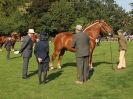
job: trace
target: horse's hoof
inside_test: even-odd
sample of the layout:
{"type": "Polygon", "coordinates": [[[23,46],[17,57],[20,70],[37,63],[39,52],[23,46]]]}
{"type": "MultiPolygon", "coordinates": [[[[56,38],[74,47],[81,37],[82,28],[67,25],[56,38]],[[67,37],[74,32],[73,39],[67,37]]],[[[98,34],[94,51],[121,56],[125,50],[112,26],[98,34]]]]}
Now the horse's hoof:
{"type": "Polygon", "coordinates": [[[13,48],[11,51],[15,51],[13,48]]]}
{"type": "Polygon", "coordinates": [[[94,70],[94,68],[92,67],[90,67],[89,70],[90,71],[94,70]]]}
{"type": "Polygon", "coordinates": [[[50,67],[49,70],[53,70],[54,68],[55,67],[50,67]]]}
{"type": "Polygon", "coordinates": [[[59,69],[61,69],[61,66],[56,67],[59,69]]]}

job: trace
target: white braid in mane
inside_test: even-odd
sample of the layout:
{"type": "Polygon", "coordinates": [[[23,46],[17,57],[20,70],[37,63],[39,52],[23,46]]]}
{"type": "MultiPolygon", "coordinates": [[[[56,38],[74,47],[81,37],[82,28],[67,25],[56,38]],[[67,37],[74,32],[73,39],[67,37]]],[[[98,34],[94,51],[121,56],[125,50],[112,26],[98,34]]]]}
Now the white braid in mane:
{"type": "Polygon", "coordinates": [[[86,28],[85,28],[83,32],[84,32],[89,28],[98,23],[100,22],[95,22],[97,23],[94,23],[86,28]]]}

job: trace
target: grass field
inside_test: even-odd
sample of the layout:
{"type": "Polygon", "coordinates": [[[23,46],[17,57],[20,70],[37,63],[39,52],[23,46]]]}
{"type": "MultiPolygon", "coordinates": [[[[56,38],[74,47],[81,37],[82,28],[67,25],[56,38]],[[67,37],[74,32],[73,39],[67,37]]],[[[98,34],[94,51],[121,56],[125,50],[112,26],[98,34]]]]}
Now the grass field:
{"type": "MultiPolygon", "coordinates": [[[[75,57],[74,53],[68,52],[66,52],[64,57],[63,60],[63,65],[61,70],[57,70],[49,71],[48,76],[49,81],[48,83],[44,85],[38,85],[37,64],[34,55],[33,56],[30,61],[29,68],[29,74],[30,78],[25,80],[21,79],[22,58],[18,55],[11,54],[11,58],[8,62],[6,59],[6,55],[5,51],[1,52],[0,53],[0,99],[133,99],[133,61],[131,57],[133,57],[133,42],[128,42],[128,50],[126,54],[127,69],[120,71],[116,71],[112,69],[111,55],[110,48],[110,43],[108,42],[102,42],[100,46],[97,46],[94,52],[93,57],[94,72],[91,76],[90,80],[86,83],[82,85],[79,85],[75,84],[76,76],[76,66],[75,57]]],[[[113,61],[113,67],[115,68],[117,64],[118,60],[118,54],[119,56],[117,42],[111,42],[112,53],[113,61]]],[[[50,47],[51,53],[53,49],[53,48],[51,44],[50,47]]],[[[17,44],[17,48],[19,48],[19,44],[17,44]]]]}

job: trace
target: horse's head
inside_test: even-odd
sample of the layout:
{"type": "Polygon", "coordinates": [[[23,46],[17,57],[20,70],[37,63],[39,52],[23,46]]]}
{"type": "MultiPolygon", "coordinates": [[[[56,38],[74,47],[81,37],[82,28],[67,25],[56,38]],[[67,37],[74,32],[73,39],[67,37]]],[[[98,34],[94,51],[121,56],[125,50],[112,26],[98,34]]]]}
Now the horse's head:
{"type": "Polygon", "coordinates": [[[95,39],[99,36],[100,32],[106,33],[107,35],[111,32],[111,28],[110,27],[105,21],[101,20],[98,20],[94,21],[91,25],[87,26],[84,30],[84,32],[88,33],[89,37],[93,39],[95,42],[95,39]]]}
{"type": "Polygon", "coordinates": [[[16,33],[17,32],[12,32],[11,35],[12,39],[15,40],[15,41],[20,40],[20,34],[16,33]]]}
{"type": "Polygon", "coordinates": [[[101,33],[102,32],[107,34],[111,32],[111,27],[103,20],[99,20],[99,24],[101,29],[101,33]]]}
{"type": "Polygon", "coordinates": [[[34,33],[34,36],[33,34],[31,38],[34,43],[39,39],[39,34],[38,33],[34,33]]]}

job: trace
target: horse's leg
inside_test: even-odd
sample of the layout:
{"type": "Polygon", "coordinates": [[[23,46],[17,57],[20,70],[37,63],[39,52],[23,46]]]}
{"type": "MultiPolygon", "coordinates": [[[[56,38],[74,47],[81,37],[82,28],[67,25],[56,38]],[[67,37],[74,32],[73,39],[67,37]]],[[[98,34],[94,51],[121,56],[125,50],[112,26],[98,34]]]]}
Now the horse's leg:
{"type": "Polygon", "coordinates": [[[0,44],[0,51],[2,51],[2,48],[3,44],[4,43],[0,44]]]}
{"type": "Polygon", "coordinates": [[[50,64],[49,62],[50,69],[54,69],[53,64],[53,62],[59,53],[59,50],[54,50],[54,51],[50,59],[50,64]]]}
{"type": "Polygon", "coordinates": [[[57,65],[58,69],[61,69],[61,61],[65,52],[65,49],[61,49],[58,59],[57,65]]]}
{"type": "Polygon", "coordinates": [[[12,46],[11,51],[14,51],[15,42],[14,44],[13,42],[12,46]]]}
{"type": "Polygon", "coordinates": [[[14,51],[14,45],[11,46],[11,51],[14,51]]]}
{"type": "Polygon", "coordinates": [[[89,60],[89,66],[90,70],[93,69],[92,60],[92,58],[93,50],[90,51],[89,60]]]}

